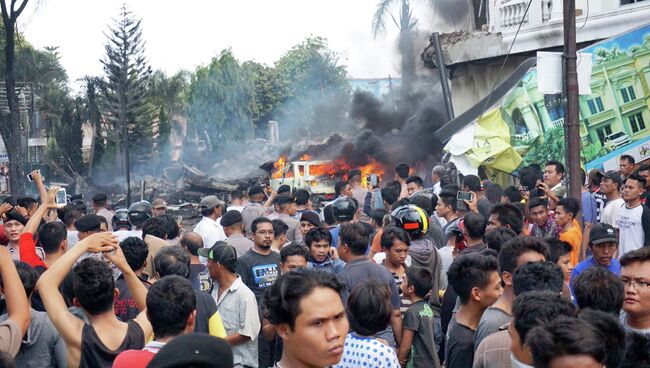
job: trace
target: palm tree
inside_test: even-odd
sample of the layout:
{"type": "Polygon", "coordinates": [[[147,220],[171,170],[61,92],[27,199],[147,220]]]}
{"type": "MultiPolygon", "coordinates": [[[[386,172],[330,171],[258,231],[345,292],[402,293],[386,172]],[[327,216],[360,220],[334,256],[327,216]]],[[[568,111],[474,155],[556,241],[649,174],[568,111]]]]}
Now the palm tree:
{"type": "Polygon", "coordinates": [[[373,18],[372,25],[374,37],[386,30],[385,20],[389,15],[400,31],[399,36],[398,48],[402,57],[401,63],[402,85],[402,94],[404,97],[409,90],[415,78],[415,50],[414,46],[415,30],[418,21],[413,15],[409,0],[399,0],[400,6],[399,22],[390,11],[391,7],[397,0],[380,0],[373,18]]]}

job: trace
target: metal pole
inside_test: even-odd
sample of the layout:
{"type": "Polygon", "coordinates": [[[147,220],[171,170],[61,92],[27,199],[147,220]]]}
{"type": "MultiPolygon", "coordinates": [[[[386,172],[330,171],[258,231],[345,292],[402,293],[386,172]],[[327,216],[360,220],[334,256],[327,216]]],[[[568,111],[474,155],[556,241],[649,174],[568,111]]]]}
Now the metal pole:
{"type": "Polygon", "coordinates": [[[580,129],[578,97],[578,84],[577,69],[575,9],[575,0],[563,0],[564,28],[564,76],[565,80],[564,87],[566,101],[565,116],[565,138],[567,150],[567,162],[569,178],[568,189],[568,193],[570,197],[580,200],[581,196],[580,169],[580,129]]]}
{"type": "Polygon", "coordinates": [[[436,55],[436,61],[438,69],[440,76],[440,81],[441,85],[446,109],[448,118],[449,121],[455,118],[449,85],[446,70],[446,66],[444,63],[440,41],[440,37],[438,32],[434,32],[433,35],[434,46],[436,55]]]}

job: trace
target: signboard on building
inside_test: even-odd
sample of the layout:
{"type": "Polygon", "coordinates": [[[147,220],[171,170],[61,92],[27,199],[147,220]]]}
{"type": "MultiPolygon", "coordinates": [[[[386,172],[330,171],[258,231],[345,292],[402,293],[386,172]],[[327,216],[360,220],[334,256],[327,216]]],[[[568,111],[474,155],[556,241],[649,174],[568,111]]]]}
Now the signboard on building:
{"type": "MultiPolygon", "coordinates": [[[[650,158],[650,24],[593,45],[580,51],[592,54],[591,95],[581,95],[579,99],[581,148],[582,159],[586,168],[618,168],[616,158],[625,153],[634,155],[640,160],[650,158]]],[[[565,106],[562,94],[544,94],[539,91],[537,70],[534,66],[510,90],[495,101],[474,123],[479,124],[489,116],[491,120],[497,119],[509,128],[509,143],[521,160],[521,166],[564,158],[564,124],[565,106]]],[[[479,137],[475,137],[475,145],[480,146],[479,137]]]]}

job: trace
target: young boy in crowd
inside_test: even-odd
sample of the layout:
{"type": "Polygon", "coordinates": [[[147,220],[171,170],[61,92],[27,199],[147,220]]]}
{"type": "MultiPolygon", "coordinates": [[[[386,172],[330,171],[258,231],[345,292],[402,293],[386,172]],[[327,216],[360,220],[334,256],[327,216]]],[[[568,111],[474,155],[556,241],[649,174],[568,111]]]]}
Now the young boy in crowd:
{"type": "Polygon", "coordinates": [[[395,351],[376,337],[376,334],[384,330],[390,321],[392,310],[392,306],[390,302],[390,291],[387,286],[378,281],[372,280],[355,287],[349,297],[347,306],[351,331],[346,336],[343,355],[341,361],[334,367],[339,368],[354,368],[363,366],[369,368],[396,368],[400,367],[395,351]]]}
{"type": "Polygon", "coordinates": [[[403,295],[408,298],[411,304],[404,316],[402,340],[398,353],[398,357],[401,365],[408,368],[421,367],[440,367],[440,363],[436,353],[436,348],[434,338],[434,327],[433,312],[425,298],[428,292],[431,290],[433,283],[431,272],[427,269],[422,267],[412,267],[407,270],[401,288],[403,295]]]}
{"type": "Polygon", "coordinates": [[[450,267],[448,271],[449,284],[457,294],[460,300],[461,306],[456,315],[450,322],[448,327],[445,359],[447,368],[463,368],[472,366],[474,349],[473,341],[482,313],[500,297],[503,290],[500,277],[498,272],[499,268],[497,259],[493,256],[477,255],[470,254],[458,257],[450,267]]]}
{"type": "MultiPolygon", "coordinates": [[[[400,228],[391,226],[387,228],[382,234],[381,239],[381,244],[385,258],[381,263],[393,276],[399,289],[404,281],[407,268],[405,263],[410,245],[410,239],[408,233],[404,230],[400,228]]],[[[409,307],[411,303],[408,295],[402,294],[400,310],[402,317],[409,307]]]]}
{"type": "Polygon", "coordinates": [[[280,252],[281,267],[281,271],[283,274],[297,269],[306,268],[307,266],[307,258],[309,253],[308,249],[304,246],[300,244],[294,242],[282,248],[280,252]]]}
{"type": "Polygon", "coordinates": [[[308,264],[308,268],[312,268],[322,270],[330,273],[337,274],[342,271],[345,265],[345,262],[337,258],[332,258],[332,249],[331,245],[332,241],[332,234],[326,229],[318,227],[312,229],[307,232],[304,238],[305,245],[309,248],[308,264]]]}
{"type": "Polygon", "coordinates": [[[576,217],[580,211],[580,204],[576,198],[563,198],[558,203],[555,212],[555,220],[557,225],[561,227],[560,240],[564,241],[570,244],[572,248],[571,257],[571,265],[574,267],[579,261],[582,243],[582,231],[576,217]]]}

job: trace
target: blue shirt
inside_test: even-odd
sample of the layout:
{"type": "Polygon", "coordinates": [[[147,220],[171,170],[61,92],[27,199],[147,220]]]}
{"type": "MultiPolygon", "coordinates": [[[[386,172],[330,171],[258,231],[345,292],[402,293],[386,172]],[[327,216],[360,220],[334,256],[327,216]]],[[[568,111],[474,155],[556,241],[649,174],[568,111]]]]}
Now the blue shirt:
{"type": "Polygon", "coordinates": [[[308,264],[307,268],[311,268],[325,271],[330,273],[337,274],[342,271],[345,266],[345,262],[339,259],[331,259],[328,255],[325,261],[319,263],[314,260],[310,255],[308,258],[308,264]]]}
{"type": "Polygon", "coordinates": [[[337,247],[339,238],[340,226],[341,225],[337,225],[336,227],[330,230],[330,235],[331,233],[332,239],[331,246],[335,248],[337,247]]]}
{"type": "MultiPolygon", "coordinates": [[[[576,278],[583,272],[589,268],[594,267],[603,267],[594,260],[592,256],[586,260],[577,264],[571,273],[570,284],[571,289],[573,289],[573,283],[576,278]]],[[[618,276],[620,275],[620,270],[621,266],[618,260],[612,257],[610,264],[607,268],[609,271],[618,276]]]]}

